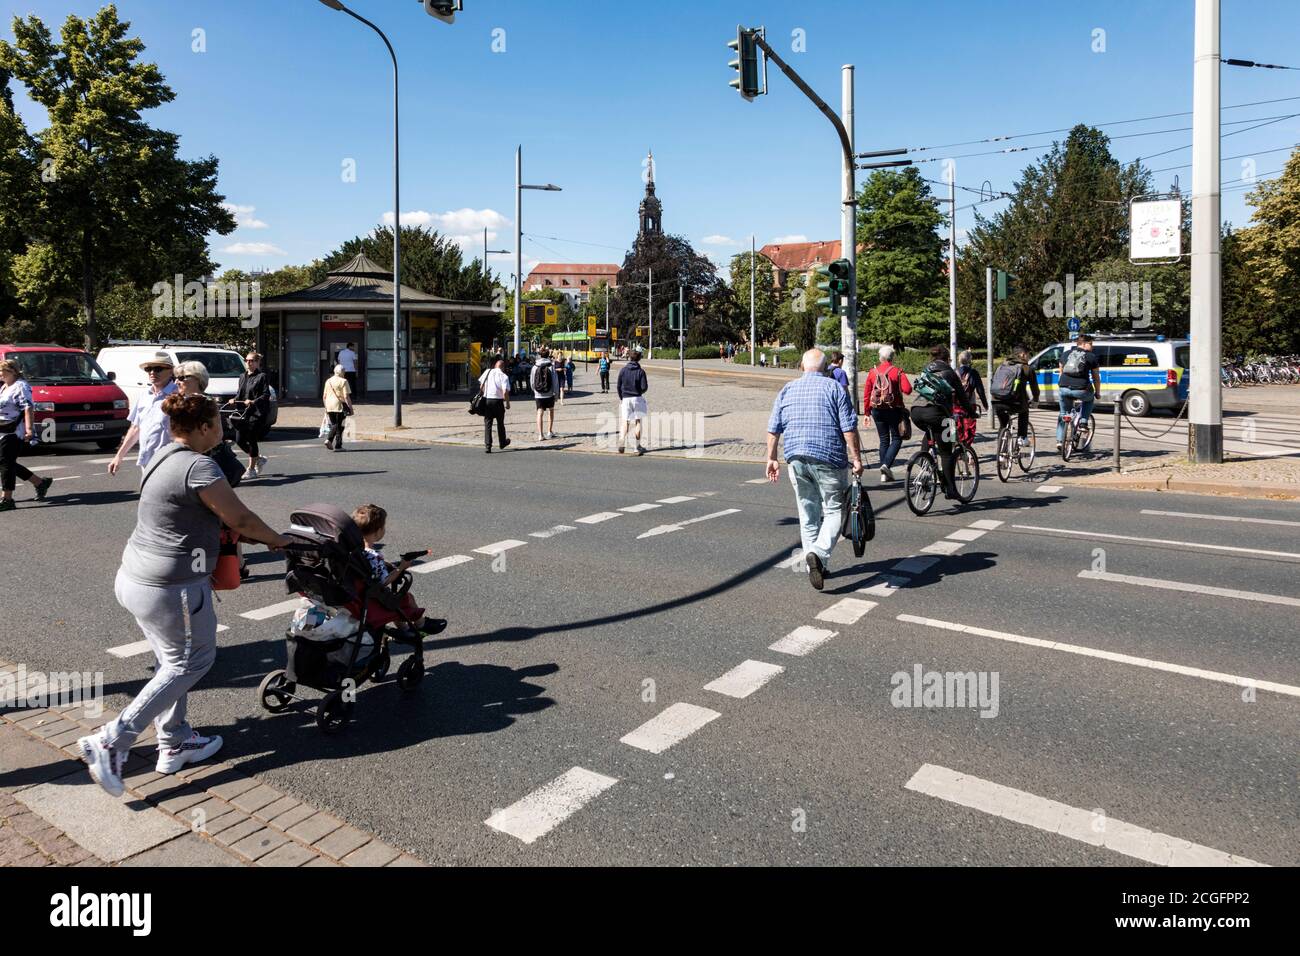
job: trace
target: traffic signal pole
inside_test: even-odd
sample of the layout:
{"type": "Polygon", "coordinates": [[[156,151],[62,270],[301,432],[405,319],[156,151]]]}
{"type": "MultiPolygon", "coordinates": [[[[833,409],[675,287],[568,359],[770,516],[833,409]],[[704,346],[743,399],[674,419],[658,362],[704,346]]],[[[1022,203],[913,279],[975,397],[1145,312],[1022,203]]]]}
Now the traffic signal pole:
{"type": "MultiPolygon", "coordinates": [[[[991,389],[993,376],[993,312],[994,306],[993,273],[992,267],[986,267],[986,340],[987,378],[988,388],[991,389]]],[[[988,424],[991,429],[994,424],[994,413],[991,400],[987,412],[988,424]]]]}
{"type": "Polygon", "coordinates": [[[685,314],[683,306],[684,302],[684,288],[679,282],[679,297],[678,310],[679,332],[679,351],[680,387],[684,387],[685,383],[684,348],[684,343],[686,323],[685,314]]]}

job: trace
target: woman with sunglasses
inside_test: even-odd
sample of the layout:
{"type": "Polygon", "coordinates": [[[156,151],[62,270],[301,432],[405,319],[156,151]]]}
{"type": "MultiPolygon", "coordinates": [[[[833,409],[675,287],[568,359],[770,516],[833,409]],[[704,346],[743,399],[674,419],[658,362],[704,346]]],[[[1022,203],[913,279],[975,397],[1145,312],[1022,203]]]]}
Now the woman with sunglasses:
{"type": "Polygon", "coordinates": [[[14,360],[0,361],[0,512],[15,510],[13,492],[19,479],[30,482],[36,490],[37,498],[43,500],[52,482],[50,477],[39,479],[17,460],[22,447],[34,433],[31,386],[23,379],[21,368],[14,360]]]}
{"type": "Polygon", "coordinates": [[[109,475],[116,475],[126,454],[139,442],[138,464],[143,472],[156,453],[171,442],[169,419],[162,407],[164,400],[178,391],[173,377],[174,363],[168,353],[160,351],[139,365],[149,376],[150,388],[136,399],[128,417],[131,424],[108,468],[109,475]]]}
{"type": "Polygon", "coordinates": [[[263,435],[264,423],[269,415],[270,405],[270,387],[265,374],[261,368],[261,354],[251,350],[246,357],[246,371],[241,375],[236,394],[230,403],[242,407],[243,415],[234,422],[235,442],[249,457],[249,465],[244,477],[259,477],[268,460],[259,454],[258,442],[263,435]]]}

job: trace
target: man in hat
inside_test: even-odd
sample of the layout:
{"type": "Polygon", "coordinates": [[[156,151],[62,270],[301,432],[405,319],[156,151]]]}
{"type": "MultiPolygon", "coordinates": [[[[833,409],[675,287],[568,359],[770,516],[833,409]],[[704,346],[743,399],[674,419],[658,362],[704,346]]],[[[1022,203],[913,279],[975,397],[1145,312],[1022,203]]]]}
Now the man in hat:
{"type": "Polygon", "coordinates": [[[108,465],[109,475],[116,475],[124,456],[139,442],[138,464],[143,472],[154,455],[171,442],[170,423],[161,406],[165,398],[178,390],[173,378],[174,364],[169,354],[163,351],[159,351],[139,365],[149,377],[150,389],[138,397],[128,417],[131,424],[114,458],[108,465]]]}

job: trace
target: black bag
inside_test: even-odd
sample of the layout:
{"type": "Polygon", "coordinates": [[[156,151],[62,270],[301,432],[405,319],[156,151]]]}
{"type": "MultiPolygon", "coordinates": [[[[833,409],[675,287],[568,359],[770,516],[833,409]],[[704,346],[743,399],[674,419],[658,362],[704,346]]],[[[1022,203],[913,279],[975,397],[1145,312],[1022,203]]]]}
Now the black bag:
{"type": "Polygon", "coordinates": [[[474,415],[484,415],[486,410],[484,392],[482,386],[471,399],[469,404],[468,413],[474,415]]]}
{"type": "Polygon", "coordinates": [[[875,518],[868,494],[858,477],[846,492],[841,531],[842,536],[851,539],[855,557],[862,557],[865,552],[866,543],[874,539],[875,531],[875,518]]]}

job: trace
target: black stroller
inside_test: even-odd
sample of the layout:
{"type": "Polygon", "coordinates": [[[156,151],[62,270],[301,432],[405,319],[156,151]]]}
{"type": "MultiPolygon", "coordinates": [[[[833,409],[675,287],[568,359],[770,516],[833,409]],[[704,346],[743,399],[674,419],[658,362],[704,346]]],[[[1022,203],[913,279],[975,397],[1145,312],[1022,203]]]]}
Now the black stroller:
{"type": "Polygon", "coordinates": [[[282,711],[294,700],[305,700],[295,694],[300,684],[326,693],[317,705],[316,720],[321,730],[328,734],[339,733],[352,717],[354,691],[366,681],[383,679],[390,667],[390,643],[395,640],[413,646],[415,652],[399,666],[395,682],[404,690],[414,689],[424,677],[424,664],[420,632],[409,629],[402,631],[367,624],[367,606],[370,599],[395,612],[412,585],[412,575],[406,571],[387,586],[374,581],[361,533],[349,515],[333,505],[314,504],[292,513],[288,536],[294,540],[285,550],[287,562],[286,587],[290,593],[299,593],[317,604],[338,607],[360,604],[355,633],[326,640],[314,639],[287,631],[287,668],[267,674],[258,689],[263,708],[273,713],[282,711]]]}

